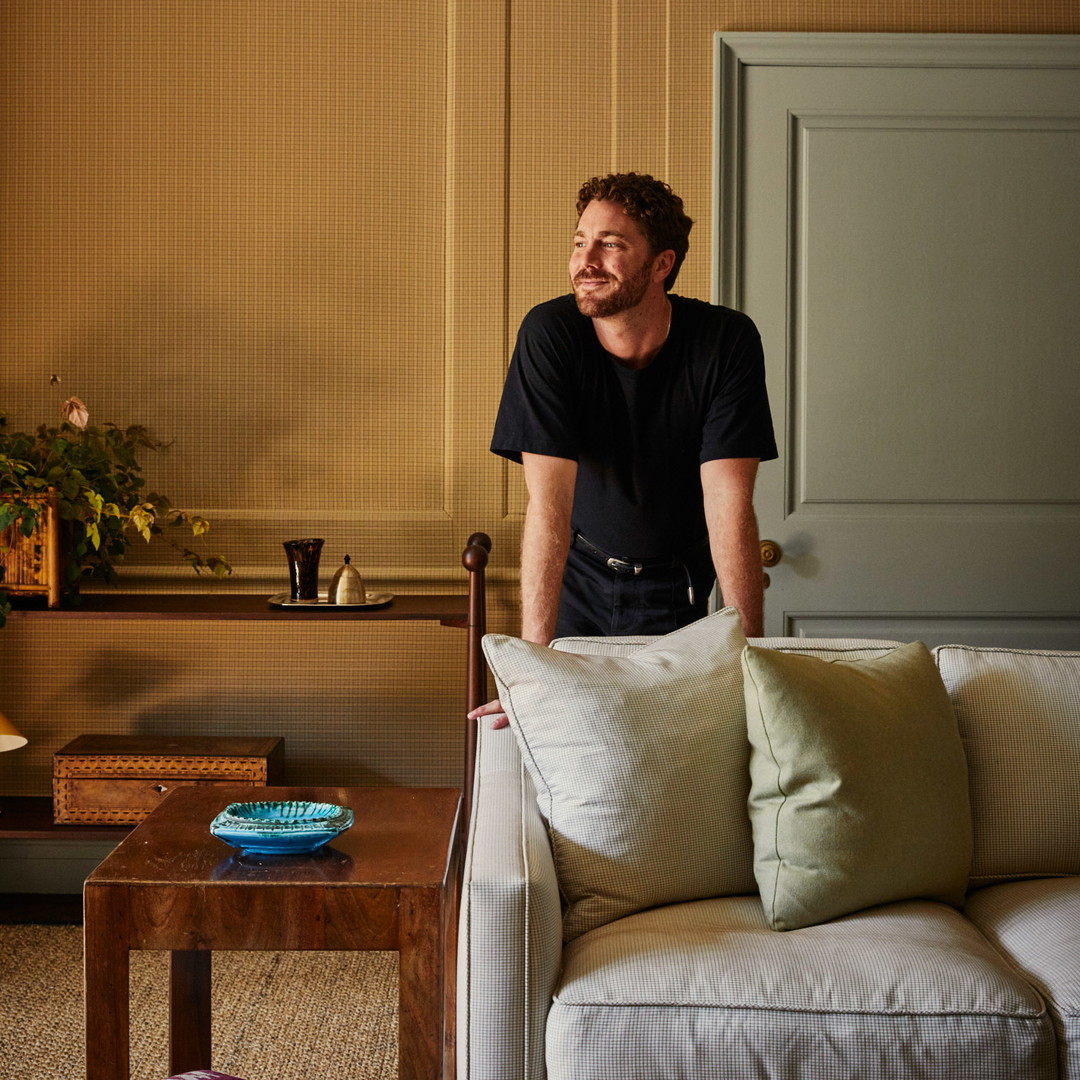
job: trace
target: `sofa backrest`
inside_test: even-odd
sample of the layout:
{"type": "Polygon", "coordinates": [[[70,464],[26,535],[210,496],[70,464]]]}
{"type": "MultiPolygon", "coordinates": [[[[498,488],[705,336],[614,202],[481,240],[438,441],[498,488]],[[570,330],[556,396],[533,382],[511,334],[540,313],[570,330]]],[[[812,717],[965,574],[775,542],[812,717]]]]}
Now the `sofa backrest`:
{"type": "Polygon", "coordinates": [[[975,842],[971,878],[975,885],[1008,878],[1080,874],[1080,652],[1022,650],[945,645],[933,652],[951,699],[967,756],[975,842]]]}
{"type": "MultiPolygon", "coordinates": [[[[747,762],[749,750],[742,710],[742,672],[740,667],[734,677],[738,690],[739,716],[729,714],[729,719],[738,722],[741,733],[731,730],[730,735],[745,749],[746,757],[738,758],[726,752],[722,756],[726,768],[736,770],[731,774],[718,775],[715,780],[727,806],[722,813],[728,818],[741,813],[746,836],[743,844],[736,839],[740,834],[737,828],[732,828],[724,848],[725,879],[744,881],[743,889],[753,887],[754,865],[747,800],[750,789],[750,776],[747,762]]],[[[770,638],[751,639],[751,643],[775,649],[813,655],[825,660],[853,660],[874,658],[890,652],[901,643],[890,641],[835,639],[770,638]]],[[[580,637],[557,639],[551,646],[558,651],[601,657],[625,657],[659,640],[657,636],[624,636],[620,637],[580,637]]],[[[717,679],[718,686],[729,686],[730,679],[717,679]]]]}
{"type": "MultiPolygon", "coordinates": [[[[977,885],[1010,878],[1080,875],[1080,652],[1026,650],[947,645],[932,650],[954,708],[967,759],[975,838],[971,883],[977,885]]],[[[750,638],[750,644],[832,660],[874,659],[899,646],[899,642],[878,639],[750,638]]],[[[553,642],[553,648],[585,654],[626,656],[655,637],[569,637],[553,642]]]]}
{"type": "MultiPolygon", "coordinates": [[[[750,644],[762,647],[817,656],[823,659],[861,659],[878,657],[903,644],[896,641],[872,639],[841,639],[789,637],[748,638],[750,644]]],[[[581,654],[624,656],[658,639],[653,636],[590,637],[581,636],[557,639],[551,644],[554,649],[581,654]]]]}

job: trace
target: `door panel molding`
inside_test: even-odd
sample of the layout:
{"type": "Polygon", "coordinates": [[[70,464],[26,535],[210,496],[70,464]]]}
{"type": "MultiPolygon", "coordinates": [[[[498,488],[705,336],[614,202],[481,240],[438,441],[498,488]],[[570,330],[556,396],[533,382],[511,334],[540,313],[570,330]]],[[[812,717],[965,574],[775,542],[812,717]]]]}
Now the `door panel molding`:
{"type": "Polygon", "coordinates": [[[714,36],[718,46],[730,52],[727,63],[758,66],[812,66],[935,67],[1075,67],[1080,46],[1076,35],[830,33],[718,32],[714,36]]]}
{"type": "Polygon", "coordinates": [[[1075,252],[1051,254],[1064,237],[1080,234],[1080,210],[1072,193],[1080,167],[1080,115],[799,110],[788,114],[790,158],[787,221],[790,302],[786,384],[789,437],[786,467],[789,515],[804,508],[859,504],[889,507],[903,513],[925,505],[1080,506],[1080,494],[1066,475],[1045,469],[1054,456],[1080,459],[1080,431],[1070,417],[1076,405],[1061,396],[1058,381],[1035,381],[1008,392],[1030,398],[1022,412],[987,415],[965,408],[964,384],[980,381],[986,357],[1002,350],[1018,311],[1028,312],[1032,352],[1065,357],[1080,334],[1080,317],[1038,316],[1039,305],[1054,313],[1073,308],[1076,286],[1060,268],[1076,261],[1075,252]],[[899,298],[910,293],[928,315],[921,335],[930,347],[910,351],[899,298]],[[908,466],[887,485],[869,460],[879,444],[901,448],[908,466]],[[882,395],[882,409],[871,419],[846,406],[845,395],[858,402],[882,395]],[[963,189],[973,173],[982,192],[998,188],[985,207],[963,189]],[[1000,272],[985,252],[1010,251],[1014,267],[1000,272]],[[999,298],[978,310],[966,297],[980,289],[999,298]],[[1033,220],[1025,201],[1056,208],[1053,214],[1033,220]],[[1047,419],[1037,433],[1022,430],[1032,412],[1047,419]],[[938,441],[948,433],[955,446],[948,458],[937,454],[938,441]],[[904,399],[907,378],[924,389],[916,398],[904,399]],[[935,344],[951,359],[946,370],[930,352],[935,344]],[[937,287],[939,278],[955,283],[953,296],[937,287]],[[926,288],[908,283],[926,271],[926,288]],[[829,445],[842,431],[845,448],[829,445]],[[934,193],[948,191],[931,210],[934,193]]]}

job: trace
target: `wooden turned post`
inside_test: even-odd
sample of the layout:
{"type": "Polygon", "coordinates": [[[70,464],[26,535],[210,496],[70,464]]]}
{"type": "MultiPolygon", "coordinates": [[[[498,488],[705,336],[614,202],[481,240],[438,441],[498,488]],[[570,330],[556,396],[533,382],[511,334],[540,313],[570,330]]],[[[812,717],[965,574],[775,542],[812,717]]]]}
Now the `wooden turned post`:
{"type": "MultiPolygon", "coordinates": [[[[478,532],[471,535],[462,555],[462,564],[468,572],[468,591],[466,704],[468,713],[488,701],[487,670],[482,651],[482,640],[486,630],[485,570],[491,548],[491,541],[489,535],[478,532]]],[[[466,719],[465,756],[463,775],[463,815],[466,823],[470,817],[477,735],[476,721],[466,719]]]]}

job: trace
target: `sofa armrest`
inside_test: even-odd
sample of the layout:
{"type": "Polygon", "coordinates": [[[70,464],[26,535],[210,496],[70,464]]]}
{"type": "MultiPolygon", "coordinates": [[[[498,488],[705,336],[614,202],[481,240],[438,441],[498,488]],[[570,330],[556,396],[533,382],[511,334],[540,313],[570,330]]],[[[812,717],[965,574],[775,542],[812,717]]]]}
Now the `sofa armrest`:
{"type": "Polygon", "coordinates": [[[547,1015],[562,958],[561,904],[546,824],[538,811],[534,787],[524,770],[514,737],[509,729],[494,731],[481,722],[478,733],[472,809],[464,861],[458,948],[457,1051],[459,1080],[544,1080],[544,1034],[547,1015]]]}

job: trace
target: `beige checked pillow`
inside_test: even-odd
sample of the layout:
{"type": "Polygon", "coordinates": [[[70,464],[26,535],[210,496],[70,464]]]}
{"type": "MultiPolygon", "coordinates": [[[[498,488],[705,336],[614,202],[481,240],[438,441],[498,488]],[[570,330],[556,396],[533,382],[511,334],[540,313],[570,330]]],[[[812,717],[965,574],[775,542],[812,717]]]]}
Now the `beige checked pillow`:
{"type": "Polygon", "coordinates": [[[972,878],[983,882],[1000,878],[1080,874],[1080,652],[1019,650],[948,645],[934,650],[938,666],[951,698],[968,759],[975,842],[972,878]]]}
{"type": "Polygon", "coordinates": [[[487,635],[483,647],[550,831],[559,883],[567,904],[563,927],[566,940],[633,912],[660,904],[754,891],[751,836],[746,803],[749,788],[748,752],[739,657],[745,641],[736,611],[728,608],[621,656],[571,654],[500,635],[487,635]]]}

